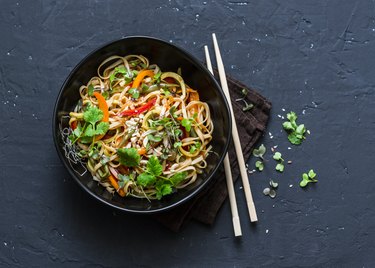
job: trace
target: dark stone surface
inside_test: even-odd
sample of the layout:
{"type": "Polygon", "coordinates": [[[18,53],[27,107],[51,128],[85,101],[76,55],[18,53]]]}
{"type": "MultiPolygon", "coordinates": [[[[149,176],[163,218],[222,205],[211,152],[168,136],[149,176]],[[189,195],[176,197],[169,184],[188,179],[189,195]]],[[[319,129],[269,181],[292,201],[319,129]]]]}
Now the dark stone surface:
{"type": "Polygon", "coordinates": [[[375,9],[373,1],[179,1],[2,1],[0,12],[0,104],[1,110],[0,147],[0,267],[109,267],[132,266],[190,267],[201,266],[230,267],[308,267],[375,267],[375,233],[375,182],[372,167],[374,162],[375,100],[374,86],[375,32],[375,9]],[[287,160],[293,160],[282,175],[276,173],[270,151],[267,155],[266,171],[250,176],[259,222],[254,226],[250,226],[239,179],[236,189],[243,232],[242,239],[234,239],[228,202],[222,209],[214,226],[210,227],[191,222],[179,234],[172,233],[151,219],[116,212],[93,200],[74,183],[58,159],[51,136],[51,115],[58,90],[72,68],[89,52],[103,43],[128,35],[149,35],[172,41],[204,61],[203,45],[208,44],[212,47],[211,32],[217,32],[228,74],[256,88],[273,102],[273,115],[268,130],[274,138],[267,134],[262,141],[269,147],[276,144],[287,160]],[[301,147],[291,147],[281,129],[282,120],[276,115],[285,115],[281,108],[296,111],[311,133],[301,147]],[[304,190],[298,187],[300,175],[311,168],[318,173],[319,183],[304,190]],[[263,196],[262,191],[271,177],[279,182],[278,196],[273,200],[263,196]]]}

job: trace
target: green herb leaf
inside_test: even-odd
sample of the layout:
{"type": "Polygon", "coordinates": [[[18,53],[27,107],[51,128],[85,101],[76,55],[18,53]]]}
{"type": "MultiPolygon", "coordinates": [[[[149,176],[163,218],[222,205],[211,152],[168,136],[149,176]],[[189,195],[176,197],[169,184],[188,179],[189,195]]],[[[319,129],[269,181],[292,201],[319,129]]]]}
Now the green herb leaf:
{"type": "Polygon", "coordinates": [[[162,73],[160,72],[158,72],[158,73],[153,76],[155,77],[153,77],[156,82],[159,83],[160,83],[160,77],[162,73]]]}
{"type": "Polygon", "coordinates": [[[138,99],[140,95],[139,91],[137,91],[139,90],[135,88],[131,88],[128,92],[131,94],[134,99],[138,99]]]}
{"type": "Polygon", "coordinates": [[[292,122],[295,122],[297,120],[297,116],[295,112],[292,111],[287,114],[287,119],[292,122]]]}
{"type": "Polygon", "coordinates": [[[147,173],[141,173],[137,178],[137,182],[140,186],[145,187],[149,186],[155,183],[156,181],[156,180],[155,176],[147,173]]]}
{"type": "Polygon", "coordinates": [[[155,188],[157,192],[156,193],[156,197],[159,201],[163,196],[171,194],[173,191],[172,186],[169,184],[165,183],[163,184],[157,185],[155,188]]]}
{"type": "Polygon", "coordinates": [[[188,174],[187,171],[182,171],[184,172],[179,172],[175,174],[171,177],[170,178],[171,183],[175,186],[176,186],[186,178],[188,174]]]}
{"type": "Polygon", "coordinates": [[[181,124],[184,128],[185,126],[186,131],[190,132],[192,124],[192,119],[188,119],[184,118],[183,120],[182,118],[181,124]]]}
{"type": "Polygon", "coordinates": [[[84,111],[83,117],[85,121],[93,125],[95,125],[95,123],[101,120],[102,120],[103,116],[103,112],[99,109],[94,106],[89,106],[85,112],[84,111]]]}
{"type": "Polygon", "coordinates": [[[276,160],[282,160],[282,157],[280,156],[282,156],[280,152],[275,152],[274,156],[273,154],[273,159],[276,160]]]}
{"type": "Polygon", "coordinates": [[[152,156],[148,161],[147,166],[147,172],[155,176],[160,176],[162,174],[163,170],[163,168],[156,156],[152,156]]]}
{"type": "Polygon", "coordinates": [[[93,84],[92,86],[91,83],[88,87],[88,94],[89,96],[93,96],[94,90],[93,84]]]}
{"type": "Polygon", "coordinates": [[[126,183],[130,181],[130,177],[128,175],[124,175],[119,173],[118,176],[118,183],[120,188],[123,188],[126,184],[126,183]]]}
{"type": "Polygon", "coordinates": [[[266,148],[262,143],[258,149],[254,149],[253,151],[253,155],[256,157],[258,157],[262,158],[266,151],[266,148]]]}
{"type": "Polygon", "coordinates": [[[316,177],[316,173],[311,169],[308,173],[308,176],[310,179],[314,179],[316,177]]]}
{"type": "Polygon", "coordinates": [[[138,166],[140,161],[140,156],[135,148],[121,148],[117,150],[117,154],[119,157],[119,162],[123,165],[129,167],[131,167],[138,166]]]}
{"type": "Polygon", "coordinates": [[[258,160],[258,162],[257,160],[255,164],[256,168],[260,171],[263,171],[264,167],[264,166],[263,162],[258,160]]]}
{"type": "Polygon", "coordinates": [[[147,136],[148,140],[152,142],[159,142],[163,139],[159,136],[155,136],[151,134],[150,134],[148,135],[147,136]]]}
{"type": "Polygon", "coordinates": [[[295,133],[291,133],[288,135],[288,139],[292,144],[296,145],[300,145],[302,141],[301,139],[297,137],[295,133]]]}
{"type": "Polygon", "coordinates": [[[308,181],[309,179],[308,174],[307,173],[303,173],[302,177],[304,181],[305,180],[308,181]]]}
{"type": "Polygon", "coordinates": [[[174,144],[174,148],[176,148],[182,146],[182,142],[178,141],[180,142],[175,142],[174,144]]]}
{"type": "Polygon", "coordinates": [[[295,129],[292,124],[292,123],[287,121],[283,123],[283,128],[286,130],[295,130],[295,129]]]}
{"type": "Polygon", "coordinates": [[[88,125],[86,129],[85,128],[84,136],[89,137],[93,137],[95,134],[96,133],[95,130],[94,130],[92,125],[88,125]]]}
{"type": "Polygon", "coordinates": [[[97,124],[95,134],[98,135],[103,135],[108,131],[109,127],[109,123],[107,122],[99,122],[101,123],[97,124]]]}
{"type": "Polygon", "coordinates": [[[279,163],[277,164],[275,169],[280,172],[283,172],[284,170],[284,164],[283,163],[279,163]]]}
{"type": "Polygon", "coordinates": [[[190,150],[188,151],[192,154],[196,152],[196,151],[200,149],[201,145],[201,143],[199,142],[195,142],[194,144],[190,145],[190,150]]]}
{"type": "Polygon", "coordinates": [[[310,182],[306,180],[304,180],[300,181],[300,185],[299,183],[300,187],[304,187],[310,182]]]}
{"type": "Polygon", "coordinates": [[[296,133],[302,135],[304,134],[306,130],[304,124],[299,125],[296,129],[296,133]]]}

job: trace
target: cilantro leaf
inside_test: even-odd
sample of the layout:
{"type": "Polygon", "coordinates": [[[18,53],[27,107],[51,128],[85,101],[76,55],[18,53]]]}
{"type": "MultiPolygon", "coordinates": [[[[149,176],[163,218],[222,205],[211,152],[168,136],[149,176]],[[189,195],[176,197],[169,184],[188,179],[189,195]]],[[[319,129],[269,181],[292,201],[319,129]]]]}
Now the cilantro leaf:
{"type": "Polygon", "coordinates": [[[117,154],[119,157],[119,162],[123,165],[129,167],[133,167],[139,165],[140,160],[140,156],[135,148],[121,148],[117,150],[117,154]]]}
{"type": "Polygon", "coordinates": [[[94,106],[89,106],[85,112],[84,111],[83,117],[85,121],[93,125],[97,122],[101,120],[102,120],[103,116],[103,112],[101,110],[94,106]]]}
{"type": "Polygon", "coordinates": [[[156,181],[156,180],[155,176],[147,173],[141,173],[137,178],[137,182],[140,186],[145,187],[149,186],[155,183],[156,181]]]}
{"type": "Polygon", "coordinates": [[[107,122],[99,122],[101,123],[97,124],[95,134],[98,135],[103,135],[108,131],[109,127],[109,123],[107,122]]]}
{"type": "Polygon", "coordinates": [[[288,139],[292,144],[297,145],[301,144],[302,140],[301,139],[297,137],[295,133],[291,133],[288,135],[288,139]]]}
{"type": "Polygon", "coordinates": [[[163,170],[163,168],[156,156],[153,156],[148,160],[147,165],[147,172],[155,176],[160,176],[162,174],[163,170]]]}
{"type": "Polygon", "coordinates": [[[84,136],[89,137],[93,137],[95,135],[95,131],[92,125],[88,125],[86,129],[85,128],[84,136]]]}
{"type": "Polygon", "coordinates": [[[156,197],[159,201],[163,196],[171,194],[173,191],[172,186],[169,184],[168,184],[164,183],[166,184],[161,184],[156,186],[156,188],[155,188],[157,192],[156,195],[156,197]]]}
{"type": "Polygon", "coordinates": [[[181,124],[184,128],[185,126],[186,131],[190,132],[192,124],[192,119],[188,119],[184,118],[183,120],[182,118],[181,124]]]}
{"type": "Polygon", "coordinates": [[[287,121],[283,123],[283,128],[286,130],[295,130],[295,129],[292,124],[292,123],[287,121]]]}
{"type": "Polygon", "coordinates": [[[171,177],[170,178],[171,183],[175,186],[179,184],[181,182],[186,178],[188,174],[187,171],[182,171],[184,172],[179,172],[175,174],[171,177]]]}
{"type": "Polygon", "coordinates": [[[93,84],[92,86],[91,83],[88,87],[88,94],[89,96],[93,96],[94,90],[93,84]]]}
{"type": "Polygon", "coordinates": [[[196,152],[201,147],[201,143],[200,142],[196,142],[190,146],[190,148],[189,152],[192,154],[196,152]]]}
{"type": "Polygon", "coordinates": [[[291,112],[287,114],[287,119],[292,122],[295,122],[297,120],[297,116],[295,112],[291,111],[291,112]]]}

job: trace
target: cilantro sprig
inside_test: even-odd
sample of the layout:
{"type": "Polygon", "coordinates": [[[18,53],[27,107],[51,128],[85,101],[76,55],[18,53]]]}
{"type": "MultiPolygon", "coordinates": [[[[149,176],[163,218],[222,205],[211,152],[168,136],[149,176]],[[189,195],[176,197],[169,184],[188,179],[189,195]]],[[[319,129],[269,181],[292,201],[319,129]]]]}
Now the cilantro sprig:
{"type": "Polygon", "coordinates": [[[156,198],[160,200],[163,196],[171,194],[173,191],[173,187],[176,187],[180,183],[187,177],[188,173],[185,171],[176,173],[172,177],[168,178],[162,176],[163,168],[156,156],[152,156],[148,161],[144,172],[140,174],[137,178],[137,182],[140,186],[145,187],[155,186],[156,192],[156,198]]]}
{"type": "Polygon", "coordinates": [[[70,136],[72,143],[75,143],[79,138],[82,143],[89,143],[93,142],[93,138],[97,135],[104,135],[108,131],[109,127],[109,122],[100,122],[103,117],[103,112],[98,108],[94,106],[88,106],[86,110],[83,114],[84,124],[78,123],[76,127],[70,136]]]}
{"type": "Polygon", "coordinates": [[[291,112],[287,114],[287,118],[289,121],[284,122],[283,125],[284,130],[288,133],[288,139],[292,144],[297,145],[301,144],[304,139],[306,139],[305,135],[306,131],[305,125],[303,124],[298,125],[296,121],[297,120],[297,116],[295,112],[291,111],[291,112]]]}

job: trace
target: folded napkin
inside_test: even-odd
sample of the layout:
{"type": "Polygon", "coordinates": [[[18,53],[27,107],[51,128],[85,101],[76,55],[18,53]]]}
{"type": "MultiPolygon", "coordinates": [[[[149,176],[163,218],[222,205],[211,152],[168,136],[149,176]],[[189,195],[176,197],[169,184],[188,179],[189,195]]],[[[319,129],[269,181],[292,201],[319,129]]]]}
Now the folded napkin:
{"type": "MultiPolygon", "coordinates": [[[[255,144],[259,139],[266,128],[271,108],[271,103],[254,90],[227,76],[229,90],[231,95],[232,103],[244,157],[245,161],[248,159],[255,144]],[[241,109],[244,107],[243,102],[236,102],[235,100],[243,97],[242,90],[246,89],[248,92],[245,98],[246,102],[253,104],[253,108],[245,112],[241,109]]],[[[185,223],[192,219],[196,220],[203,223],[211,225],[214,221],[217,214],[228,195],[223,165],[217,172],[211,183],[194,198],[179,206],[169,211],[154,215],[157,220],[165,226],[173,231],[178,232],[185,223]]],[[[236,181],[240,173],[239,171],[237,159],[233,144],[230,144],[228,152],[229,154],[233,180],[236,181]]]]}

